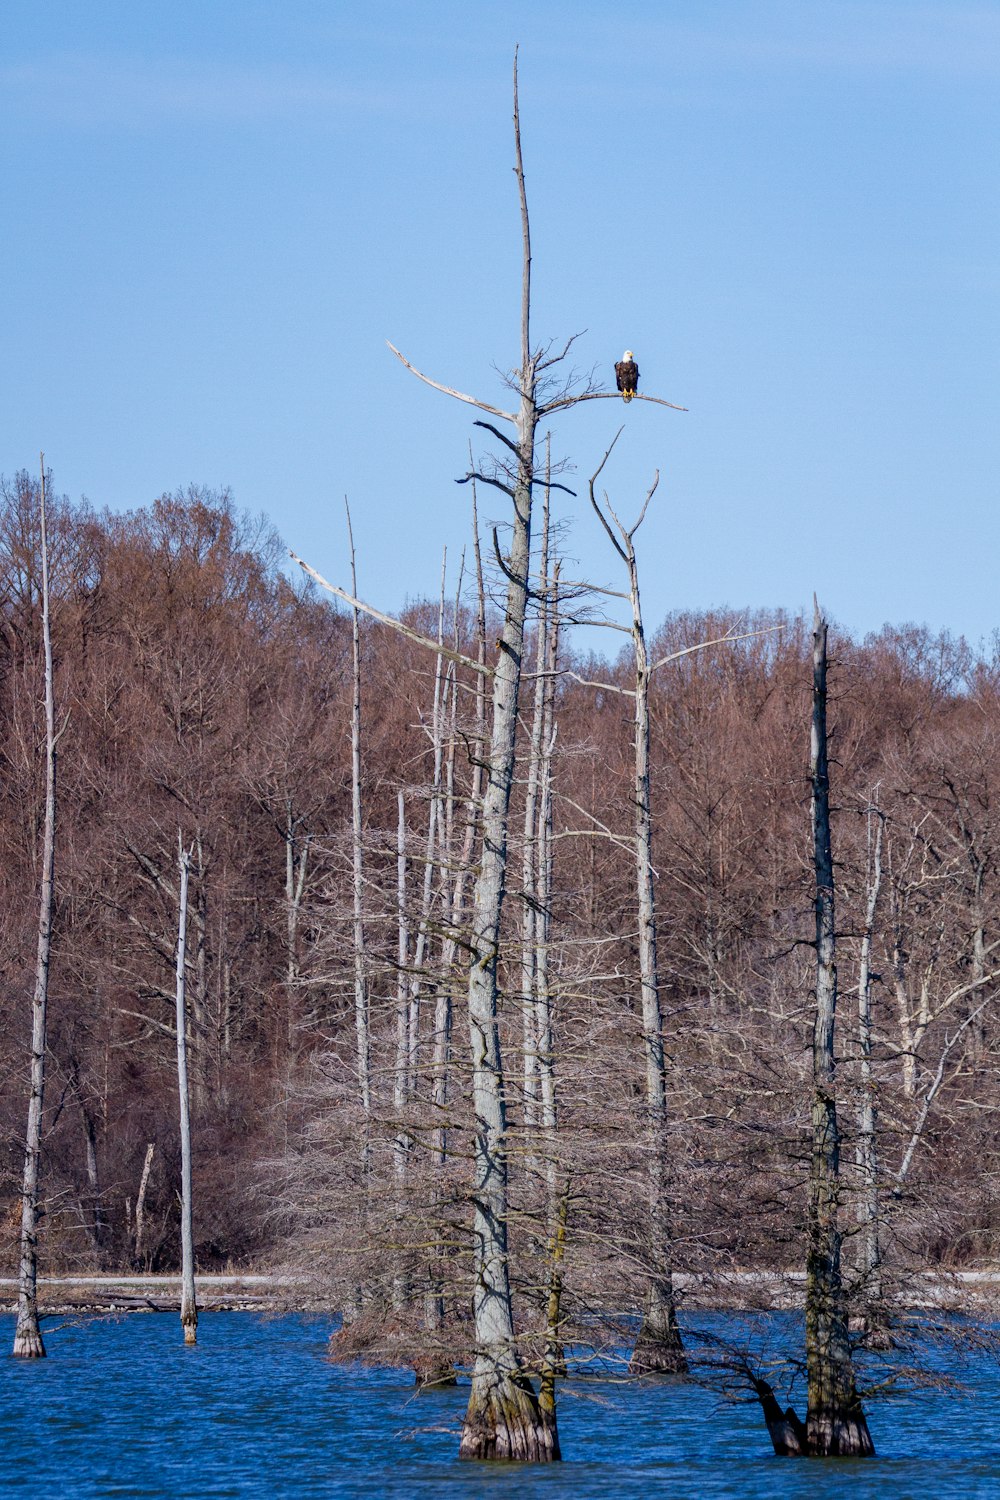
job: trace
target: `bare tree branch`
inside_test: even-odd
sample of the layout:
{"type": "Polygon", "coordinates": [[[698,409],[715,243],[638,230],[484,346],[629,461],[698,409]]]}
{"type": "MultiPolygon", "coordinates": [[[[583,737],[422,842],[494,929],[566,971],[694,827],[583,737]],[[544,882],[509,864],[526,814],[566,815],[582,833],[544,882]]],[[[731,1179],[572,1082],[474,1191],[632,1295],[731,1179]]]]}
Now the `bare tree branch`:
{"type": "Polygon", "coordinates": [[[447,395],[513,423],[517,422],[515,415],[434,380],[416,369],[396,347],[387,340],[387,344],[390,349],[407,369],[423,382],[447,395]]]}
{"type": "Polygon", "coordinates": [[[478,470],[472,470],[462,478],[456,479],[455,483],[459,485],[477,481],[499,489],[510,498],[514,497],[514,489],[502,481],[489,476],[478,470]]]}
{"type": "Polygon", "coordinates": [[[664,665],[683,657],[719,644],[728,643],[733,643],[781,631],[785,628],[783,623],[758,630],[737,635],[729,634],[711,641],[703,642],[670,654],[661,658],[652,664],[650,673],[664,665]]]}
{"type": "Polygon", "coordinates": [[[327,591],[413,641],[436,653],[440,651],[447,658],[476,672],[491,675],[494,668],[479,663],[462,653],[454,651],[410,628],[397,619],[378,610],[328,581],[289,548],[289,556],[316,582],[327,591]]]}
{"type": "Polygon", "coordinates": [[[536,368],[538,373],[550,368],[564,360],[573,344],[589,330],[584,329],[570,336],[560,353],[549,358],[539,359],[536,368]]]}
{"type": "MultiPolygon", "coordinates": [[[[558,397],[538,408],[540,417],[546,416],[553,412],[571,407],[585,401],[600,399],[622,400],[620,392],[598,392],[586,392],[576,395],[558,397]]],[[[633,396],[633,400],[647,401],[676,411],[687,412],[688,408],[669,402],[664,399],[638,393],[633,396]]]]}

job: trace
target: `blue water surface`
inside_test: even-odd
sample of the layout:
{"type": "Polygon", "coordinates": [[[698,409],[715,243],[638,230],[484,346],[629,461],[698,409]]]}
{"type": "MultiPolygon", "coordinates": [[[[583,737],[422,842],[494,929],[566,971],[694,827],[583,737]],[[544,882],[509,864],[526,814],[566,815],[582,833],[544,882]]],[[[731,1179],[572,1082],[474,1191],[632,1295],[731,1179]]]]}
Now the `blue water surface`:
{"type": "MultiPolygon", "coordinates": [[[[29,1362],[0,1357],[0,1492],[81,1500],[85,1497],[338,1497],[443,1497],[447,1500],[668,1496],[713,1500],[757,1496],[793,1500],[895,1500],[1000,1500],[1000,1380],[995,1362],[985,1354],[965,1371],[968,1396],[926,1390],[870,1408],[869,1417],[879,1457],[866,1461],[776,1459],[756,1407],[720,1405],[713,1393],[688,1384],[633,1386],[572,1381],[562,1393],[558,1420],[565,1463],[543,1467],[458,1463],[456,1442],[469,1388],[415,1396],[410,1372],[339,1367],[325,1358],[330,1319],[299,1316],[272,1318],[237,1312],[202,1314],[197,1349],[184,1349],[176,1317],[154,1314],[46,1325],[47,1360],[29,1362]]],[[[4,1317],[0,1335],[11,1347],[14,1319],[4,1317]]]]}

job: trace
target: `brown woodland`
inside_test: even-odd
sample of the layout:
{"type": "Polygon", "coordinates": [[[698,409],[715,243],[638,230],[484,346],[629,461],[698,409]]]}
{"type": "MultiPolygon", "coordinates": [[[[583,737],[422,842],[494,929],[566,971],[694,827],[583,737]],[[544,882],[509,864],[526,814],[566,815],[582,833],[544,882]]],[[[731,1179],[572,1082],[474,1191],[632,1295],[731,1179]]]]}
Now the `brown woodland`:
{"type": "MultiPolygon", "coordinates": [[[[273,528],[240,512],[230,496],[191,489],[119,516],[48,496],[51,626],[62,740],[42,1172],[41,1270],[178,1266],[180,1222],[174,990],[178,831],[190,857],[186,984],[198,1269],[271,1263],[308,1275],[346,1313],[339,1349],[411,1362],[422,1379],[444,1380],[470,1353],[472,1081],[464,1012],[485,728],[475,661],[494,666],[500,633],[492,604],[479,624],[475,566],[451,561],[442,597],[411,607],[404,620],[431,648],[360,616],[363,980],[357,990],[352,819],[352,619],[287,570],[273,528]],[[368,1101],[359,1086],[357,997],[366,1006],[368,1101]]],[[[649,663],[721,639],[651,670],[647,687],[657,969],[668,1104],[661,1130],[649,1131],[635,856],[634,655],[581,659],[553,628],[560,603],[554,541],[536,536],[528,622],[497,976],[508,1143],[510,1266],[523,1371],[552,1379],[570,1335],[596,1350],[620,1347],[663,1263],[651,1224],[666,1219],[679,1298],[725,1298],[734,1274],[789,1271],[804,1265],[816,974],[809,768],[811,638],[804,619],[779,612],[676,614],[646,632],[649,663]]],[[[911,626],[860,639],[830,630],[828,709],[839,994],[836,1032],[844,1292],[853,1325],[877,1326],[905,1277],[978,1265],[996,1255],[1000,930],[996,923],[1000,810],[1000,653],[911,626]],[[874,827],[879,827],[880,884],[872,887],[874,827]]],[[[16,1263],[45,784],[37,481],[20,472],[0,490],[0,821],[2,1223],[8,1265],[16,1263]]],[[[501,597],[503,576],[487,568],[486,594],[501,597]]]]}

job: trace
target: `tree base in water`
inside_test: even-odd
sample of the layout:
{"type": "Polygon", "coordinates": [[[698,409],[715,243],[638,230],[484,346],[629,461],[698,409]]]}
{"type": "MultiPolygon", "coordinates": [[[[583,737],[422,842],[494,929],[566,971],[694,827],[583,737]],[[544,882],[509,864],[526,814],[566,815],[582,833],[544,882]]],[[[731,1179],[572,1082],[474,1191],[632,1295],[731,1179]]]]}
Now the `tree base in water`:
{"type": "Polygon", "coordinates": [[[198,1319],[197,1308],[186,1305],[182,1308],[181,1319],[185,1346],[192,1346],[197,1344],[197,1327],[198,1319]]]}
{"type": "Polygon", "coordinates": [[[808,1438],[805,1426],[791,1407],[782,1410],[770,1384],[764,1379],[754,1378],[754,1388],[761,1405],[765,1421],[776,1456],[805,1456],[808,1451],[808,1438]]]}
{"type": "Polygon", "coordinates": [[[866,1457],[874,1456],[875,1448],[863,1413],[859,1406],[855,1411],[848,1413],[810,1413],[807,1425],[808,1453],[812,1456],[866,1457]]]}
{"type": "Polygon", "coordinates": [[[629,1373],[642,1376],[657,1375],[676,1377],[685,1377],[688,1373],[688,1364],[679,1333],[668,1333],[662,1337],[649,1334],[643,1329],[637,1338],[629,1364],[629,1373]]]}
{"type": "Polygon", "coordinates": [[[807,1423],[802,1422],[791,1407],[782,1410],[769,1383],[761,1378],[753,1381],[776,1456],[838,1457],[874,1457],[875,1449],[861,1407],[848,1415],[813,1414],[807,1423]]]}
{"type": "Polygon", "coordinates": [[[461,1459],[498,1460],[532,1463],[547,1463],[561,1458],[555,1421],[543,1418],[533,1389],[526,1377],[515,1372],[482,1376],[474,1375],[471,1398],[463,1429],[459,1455],[461,1459]]]}
{"type": "Polygon", "coordinates": [[[38,1322],[37,1311],[33,1308],[19,1311],[13,1347],[13,1356],[21,1358],[45,1358],[46,1354],[38,1322]]]}

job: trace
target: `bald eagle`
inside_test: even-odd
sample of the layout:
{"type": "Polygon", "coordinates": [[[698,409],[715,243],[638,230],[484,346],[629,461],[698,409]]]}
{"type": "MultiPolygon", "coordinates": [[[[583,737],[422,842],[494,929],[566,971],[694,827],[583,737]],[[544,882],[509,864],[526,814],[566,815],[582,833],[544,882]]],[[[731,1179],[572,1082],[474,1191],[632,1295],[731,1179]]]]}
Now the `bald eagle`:
{"type": "Polygon", "coordinates": [[[628,403],[636,393],[639,379],[639,371],[631,350],[626,350],[621,361],[615,363],[615,369],[617,389],[622,392],[624,401],[628,403]]]}

